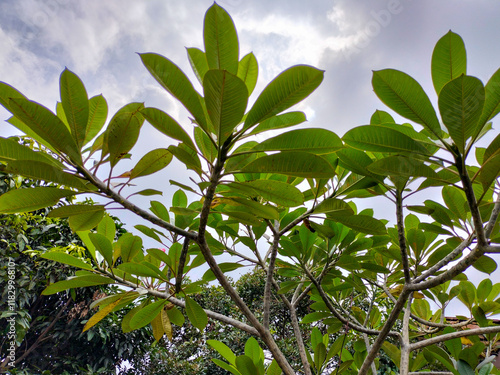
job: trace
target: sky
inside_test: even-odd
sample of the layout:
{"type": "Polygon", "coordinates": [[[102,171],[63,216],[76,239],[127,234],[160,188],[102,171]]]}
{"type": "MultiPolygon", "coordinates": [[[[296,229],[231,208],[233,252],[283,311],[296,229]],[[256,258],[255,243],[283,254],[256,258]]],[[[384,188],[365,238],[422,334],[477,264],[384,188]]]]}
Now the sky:
{"type": "MultiPolygon", "coordinates": [[[[309,64],[326,71],[322,86],[295,109],[305,111],[309,121],[305,126],[327,128],[341,136],[352,127],[368,124],[372,113],[377,109],[388,110],[377,98],[371,87],[372,70],[392,68],[404,71],[419,81],[435,104],[436,98],[430,77],[430,62],[433,49],[438,39],[451,30],[463,36],[468,56],[468,74],[476,76],[484,82],[500,67],[499,22],[500,2],[481,0],[312,0],[308,1],[298,0],[222,0],[217,3],[231,13],[240,37],[240,57],[252,50],[259,63],[259,80],[255,93],[260,92],[270,80],[286,68],[298,64],[309,64]]],[[[187,59],[185,47],[203,48],[202,29],[204,14],[213,2],[209,0],[174,1],[170,0],[89,0],[81,1],[59,0],[0,0],[0,80],[11,84],[31,99],[53,109],[59,98],[59,76],[65,67],[77,74],[85,83],[89,96],[104,94],[110,108],[110,115],[127,103],[137,101],[163,109],[189,130],[189,122],[186,111],[158,85],[142,65],[136,53],[155,52],[168,57],[196,82],[187,59]]],[[[151,127],[143,127],[140,140],[132,152],[139,157],[152,148],[165,147],[169,144],[151,127]]],[[[185,168],[175,167],[138,183],[145,185],[159,182],[168,190],[163,197],[168,204],[174,189],[168,186],[168,179],[187,180],[185,168]]],[[[16,135],[19,131],[4,122],[0,129],[0,136],[16,135]]],[[[6,120],[10,115],[0,106],[0,120],[6,120]]],[[[379,208],[379,217],[385,215],[385,208],[379,208]]],[[[499,125],[496,119],[494,135],[498,134],[499,125]]],[[[130,222],[136,220],[116,213],[130,222]]]]}

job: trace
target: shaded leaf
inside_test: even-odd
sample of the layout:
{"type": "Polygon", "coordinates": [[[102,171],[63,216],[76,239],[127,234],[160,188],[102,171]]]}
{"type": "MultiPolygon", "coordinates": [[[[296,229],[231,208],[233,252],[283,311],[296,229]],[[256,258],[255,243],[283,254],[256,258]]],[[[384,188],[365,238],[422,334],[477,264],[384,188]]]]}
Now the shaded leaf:
{"type": "Polygon", "coordinates": [[[76,288],[114,283],[114,280],[110,278],[98,275],[86,275],[84,276],[77,276],[66,280],[60,281],[50,285],[42,291],[42,295],[49,295],[53,294],[72,288],[76,288]]]}
{"type": "Polygon", "coordinates": [[[247,88],[248,92],[248,96],[250,96],[254,89],[256,85],[258,76],[258,64],[254,55],[251,51],[241,59],[238,65],[237,75],[245,84],[247,88]]]}
{"type": "Polygon", "coordinates": [[[84,269],[92,271],[93,269],[91,265],[82,261],[78,258],[66,253],[54,251],[50,252],[47,252],[40,255],[40,257],[46,259],[69,265],[75,267],[84,269]]]}
{"type": "Polygon", "coordinates": [[[186,307],[186,313],[192,325],[197,328],[202,332],[208,323],[208,319],[205,312],[199,304],[188,296],[185,297],[186,307]]]}
{"type": "Polygon", "coordinates": [[[437,43],[434,49],[431,62],[431,71],[433,84],[437,94],[439,94],[442,88],[450,81],[466,73],[467,60],[465,46],[463,40],[458,34],[454,33],[451,30],[441,38],[437,43]]]}
{"type": "Polygon", "coordinates": [[[132,179],[152,174],[166,167],[171,161],[173,157],[172,153],[167,149],[161,148],[159,149],[152,150],[142,157],[132,170],[130,174],[130,179],[132,179]]]}
{"type": "Polygon", "coordinates": [[[157,315],[161,313],[161,309],[163,309],[163,307],[167,302],[167,300],[159,300],[155,302],[143,307],[138,311],[134,314],[130,321],[129,326],[131,330],[139,329],[145,326],[151,322],[157,315]]]}
{"type": "Polygon", "coordinates": [[[85,138],[83,143],[84,145],[90,142],[100,131],[105,124],[108,112],[108,108],[107,103],[105,99],[102,95],[98,95],[93,97],[89,101],[89,107],[88,122],[86,127],[86,131],[85,138]]]}
{"type": "Polygon", "coordinates": [[[289,112],[271,117],[263,121],[252,130],[249,134],[250,135],[256,134],[270,130],[274,130],[289,127],[300,124],[306,121],[306,117],[304,113],[296,111],[294,112],[289,112]]]}
{"type": "Polygon", "coordinates": [[[76,194],[74,191],[64,189],[60,189],[52,187],[34,187],[36,188],[24,189],[19,189],[11,190],[0,196],[0,213],[9,213],[28,212],[47,207],[56,205],[61,198],[68,197],[76,194]]]}

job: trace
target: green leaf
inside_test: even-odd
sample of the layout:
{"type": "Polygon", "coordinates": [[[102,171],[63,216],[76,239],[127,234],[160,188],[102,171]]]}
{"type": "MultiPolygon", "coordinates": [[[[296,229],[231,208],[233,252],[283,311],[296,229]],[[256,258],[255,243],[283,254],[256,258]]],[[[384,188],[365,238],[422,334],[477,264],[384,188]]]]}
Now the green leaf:
{"type": "Polygon", "coordinates": [[[41,181],[53,182],[63,186],[75,188],[81,191],[85,191],[96,190],[93,185],[87,184],[84,180],[73,174],[65,172],[58,168],[50,164],[48,164],[44,161],[28,160],[21,160],[17,161],[9,161],[7,165],[0,168],[5,172],[41,181]]]}
{"type": "Polygon", "coordinates": [[[246,355],[241,355],[237,357],[236,358],[235,363],[237,368],[241,373],[243,375],[255,375],[260,373],[251,358],[246,355]]]}
{"type": "Polygon", "coordinates": [[[182,148],[182,143],[178,146],[174,146],[172,145],[168,147],[168,151],[169,151],[181,162],[186,165],[187,168],[193,170],[199,174],[202,175],[201,163],[199,159],[196,154],[193,155],[184,148],[182,148]]]}
{"type": "Polygon", "coordinates": [[[104,205],[88,205],[76,204],[74,205],[69,205],[56,208],[49,212],[48,217],[68,217],[78,215],[85,213],[94,212],[104,211],[104,205]]]}
{"type": "Polygon", "coordinates": [[[376,110],[372,116],[370,120],[370,124],[373,125],[391,124],[395,124],[395,121],[392,116],[388,113],[384,111],[378,110],[376,110]]]}
{"type": "Polygon", "coordinates": [[[208,319],[205,312],[199,304],[188,296],[185,297],[186,309],[186,313],[192,325],[197,328],[202,332],[208,323],[208,319]]]}
{"type": "Polygon", "coordinates": [[[60,189],[52,187],[35,187],[35,188],[11,190],[0,196],[0,213],[4,213],[8,214],[11,213],[28,212],[33,211],[50,206],[54,206],[62,198],[75,195],[74,191],[64,189],[60,189]]]}
{"type": "Polygon", "coordinates": [[[64,168],[63,164],[56,159],[45,153],[41,152],[37,152],[32,150],[28,147],[22,145],[15,141],[11,139],[5,138],[0,137],[0,160],[5,161],[20,161],[25,160],[42,162],[48,164],[61,170],[64,168]]]}
{"type": "Polygon", "coordinates": [[[72,230],[76,232],[80,231],[84,231],[92,229],[96,227],[102,219],[104,215],[104,210],[98,211],[92,211],[70,216],[68,222],[72,230]]]}
{"type": "Polygon", "coordinates": [[[160,55],[151,53],[140,54],[142,62],[155,79],[172,95],[182,103],[185,107],[194,117],[197,123],[207,132],[207,125],[203,108],[198,94],[189,80],[179,67],[166,58],[160,55]]]}
{"type": "Polygon", "coordinates": [[[71,266],[88,270],[92,271],[93,269],[91,265],[69,254],[61,252],[51,251],[53,252],[42,253],[44,254],[38,255],[42,258],[55,261],[61,263],[66,264],[71,266]]]}
{"type": "Polygon", "coordinates": [[[245,84],[241,79],[225,70],[209,70],[205,75],[203,83],[205,98],[206,108],[215,130],[220,145],[224,144],[223,143],[243,117],[247,105],[248,97],[248,91],[245,84]]]}
{"type": "Polygon", "coordinates": [[[252,226],[254,225],[258,226],[261,222],[259,218],[258,218],[253,214],[236,210],[230,210],[226,209],[222,214],[227,216],[236,220],[240,223],[244,225],[248,225],[252,226]]]}
{"type": "Polygon", "coordinates": [[[93,97],[89,101],[89,107],[88,122],[86,127],[86,131],[85,138],[83,144],[85,145],[88,143],[98,134],[105,124],[108,112],[108,108],[107,103],[105,99],[102,95],[98,95],[93,97]]]}
{"type": "Polygon", "coordinates": [[[110,155],[110,163],[112,167],[130,151],[137,141],[144,119],[140,112],[144,105],[140,103],[132,103],[129,104],[131,111],[119,111],[111,120],[106,131],[107,133],[107,145],[110,155]],[[137,107],[134,111],[133,104],[137,107]]]}
{"type": "Polygon", "coordinates": [[[230,187],[239,186],[251,187],[252,190],[258,195],[269,201],[285,207],[292,207],[300,205],[305,201],[300,190],[293,186],[285,182],[274,180],[264,180],[261,179],[242,183],[233,183],[229,184],[230,187]]]}
{"type": "Polygon", "coordinates": [[[238,66],[238,70],[237,75],[246,85],[248,92],[248,96],[250,96],[254,89],[256,85],[258,76],[258,64],[254,55],[251,51],[241,59],[238,66]]]}
{"type": "Polygon", "coordinates": [[[307,65],[297,65],[286,70],[279,75],[271,82],[266,87],[259,96],[247,115],[244,125],[245,130],[287,109],[303,100],[315,90],[323,80],[323,71],[307,65]]]}
{"type": "Polygon", "coordinates": [[[201,50],[197,48],[187,48],[188,58],[191,66],[200,84],[203,84],[203,80],[204,76],[209,69],[208,64],[205,53],[201,50]]]}
{"type": "Polygon", "coordinates": [[[246,211],[256,216],[271,220],[279,220],[279,214],[275,207],[268,205],[264,205],[257,202],[249,199],[241,198],[233,197],[235,198],[221,198],[220,202],[227,205],[239,207],[244,207],[245,211],[246,211]]]}
{"type": "Polygon", "coordinates": [[[396,130],[384,126],[374,125],[368,125],[364,126],[359,126],[349,131],[344,135],[343,140],[350,146],[364,151],[385,152],[403,152],[427,155],[429,152],[425,147],[410,137],[396,130]]]}
{"type": "Polygon", "coordinates": [[[89,102],[87,93],[84,85],[78,76],[66,68],[60,76],[60,89],[62,106],[72,135],[78,147],[81,148],[86,137],[89,117],[89,102]]]}
{"type": "Polygon", "coordinates": [[[490,120],[496,116],[500,110],[500,69],[498,69],[492,76],[487,83],[485,87],[485,98],[483,110],[480,120],[478,122],[479,125],[485,124],[490,120]]]}
{"type": "Polygon", "coordinates": [[[105,235],[97,233],[89,233],[89,237],[95,247],[101,254],[109,265],[109,267],[113,267],[113,250],[111,242],[105,235]]]}
{"type": "Polygon", "coordinates": [[[314,361],[316,368],[319,371],[322,367],[326,358],[326,353],[327,355],[325,343],[321,342],[316,345],[314,352],[314,361]]]}
{"type": "Polygon", "coordinates": [[[467,362],[461,359],[457,362],[457,369],[460,375],[475,375],[475,372],[467,362]]]}
{"type": "Polygon", "coordinates": [[[394,363],[399,369],[400,363],[400,351],[394,344],[387,342],[389,341],[384,341],[383,345],[382,343],[382,348],[387,355],[394,363]]]}
{"type": "Polygon", "coordinates": [[[228,346],[222,342],[217,340],[207,340],[206,343],[212,347],[214,349],[225,359],[232,365],[235,365],[235,362],[236,356],[228,346]]]}
{"type": "MultiPolygon", "coordinates": [[[[222,272],[227,273],[240,268],[245,266],[244,265],[237,263],[219,263],[219,266],[222,272]]],[[[216,278],[212,270],[208,269],[203,275],[202,279],[205,281],[211,281],[216,280],[216,278]]]]}
{"type": "Polygon", "coordinates": [[[465,46],[463,40],[458,34],[454,33],[451,30],[441,38],[437,43],[434,49],[431,62],[431,70],[434,87],[438,95],[443,87],[450,81],[466,73],[467,60],[465,46]]]}
{"type": "Polygon", "coordinates": [[[462,220],[466,220],[468,211],[467,201],[465,195],[465,194],[462,190],[457,188],[453,186],[444,186],[442,192],[442,196],[444,201],[446,205],[458,218],[462,220]]]}
{"type": "Polygon", "coordinates": [[[366,215],[331,215],[330,213],[329,218],[346,226],[359,232],[369,234],[375,235],[379,235],[386,234],[386,228],[384,224],[380,221],[370,216],[366,215]]]}
{"type": "Polygon", "coordinates": [[[458,296],[459,300],[462,301],[471,311],[473,305],[475,301],[476,289],[472,283],[468,281],[463,281],[459,284],[461,287],[460,293],[458,296]]]}
{"type": "Polygon", "coordinates": [[[289,131],[272,138],[265,140],[254,147],[252,150],[257,151],[303,151],[315,154],[326,154],[334,152],[344,147],[340,138],[334,133],[326,129],[318,128],[308,128],[289,131]]]}
{"type": "Polygon", "coordinates": [[[86,332],[86,331],[94,326],[105,317],[114,310],[114,309],[121,301],[123,297],[122,297],[117,300],[109,304],[102,308],[89,319],[86,323],[81,333],[86,332]]]}
{"type": "Polygon", "coordinates": [[[78,288],[92,286],[108,284],[114,283],[114,280],[110,278],[98,275],[86,275],[84,276],[77,276],[66,280],[60,281],[50,285],[42,291],[42,295],[49,295],[53,294],[72,288],[78,288]]]}
{"type": "Polygon", "coordinates": [[[210,69],[214,69],[225,70],[232,74],[236,75],[238,71],[239,50],[238,37],[234,24],[229,14],[221,7],[214,3],[208,10],[205,15],[203,36],[207,62],[210,69]]]}
{"type": "Polygon", "coordinates": [[[483,254],[474,264],[473,262],[473,267],[479,271],[485,273],[489,274],[491,275],[497,268],[497,264],[495,260],[488,256],[484,255],[483,254]]]}
{"type": "Polygon", "coordinates": [[[129,326],[131,330],[142,328],[148,324],[160,313],[167,301],[162,299],[141,308],[138,312],[134,314],[130,321],[129,326]]]}
{"type": "Polygon", "coordinates": [[[155,201],[150,201],[151,206],[150,209],[156,216],[163,220],[167,222],[170,222],[170,217],[167,209],[161,202],[155,201]]]}
{"type": "Polygon", "coordinates": [[[130,174],[130,179],[132,179],[152,174],[166,167],[171,161],[173,157],[172,153],[168,149],[160,148],[161,149],[156,149],[149,152],[141,158],[137,164],[135,165],[130,174]]]}
{"type": "Polygon", "coordinates": [[[7,111],[12,112],[10,108],[10,99],[15,98],[22,98],[26,99],[26,97],[20,92],[16,89],[10,85],[4,82],[0,82],[0,105],[2,105],[7,111]]]}
{"type": "Polygon", "coordinates": [[[31,130],[45,141],[50,146],[68,155],[73,162],[81,164],[82,160],[79,148],[63,122],[53,113],[45,107],[33,101],[21,98],[12,98],[9,103],[11,112],[31,130]]]}
{"type": "Polygon", "coordinates": [[[180,327],[184,324],[185,320],[184,315],[175,307],[171,307],[173,308],[167,309],[167,313],[169,318],[171,322],[180,327]]]}
{"type": "Polygon", "coordinates": [[[270,130],[274,130],[289,127],[300,124],[306,121],[306,117],[304,113],[297,111],[289,112],[279,115],[273,116],[263,121],[250,132],[249,135],[253,135],[270,130]]]}
{"type": "Polygon", "coordinates": [[[335,169],[325,159],[320,156],[304,152],[281,152],[281,153],[264,156],[257,159],[244,166],[239,172],[248,173],[275,173],[292,176],[310,178],[332,178],[335,174],[335,169]]]}
{"type": "Polygon", "coordinates": [[[274,358],[273,360],[267,369],[266,374],[267,375],[282,375],[282,371],[277,362],[274,358]]]}
{"type": "Polygon", "coordinates": [[[131,233],[125,233],[118,239],[117,243],[117,247],[120,249],[119,252],[121,256],[124,263],[128,262],[134,258],[142,249],[142,240],[140,237],[132,235],[131,233]]]}
{"type": "Polygon", "coordinates": [[[477,133],[478,125],[478,121],[483,109],[485,94],[485,90],[481,81],[474,77],[462,75],[446,84],[442,89],[439,95],[438,104],[443,122],[449,132],[451,138],[462,153],[464,152],[467,139],[471,137],[477,133]]]}
{"type": "Polygon", "coordinates": [[[419,160],[404,156],[397,156],[395,155],[380,159],[368,166],[368,170],[376,174],[390,176],[413,177],[418,177],[437,178],[436,172],[430,167],[419,160]]]}
{"type": "Polygon", "coordinates": [[[442,133],[439,122],[435,111],[428,97],[418,82],[408,75],[400,71],[392,69],[386,69],[373,72],[372,85],[377,96],[388,106],[400,115],[413,121],[423,126],[440,139],[442,133]]]}
{"type": "Polygon", "coordinates": [[[148,107],[141,110],[141,113],[149,123],[159,131],[167,136],[180,141],[183,142],[194,150],[196,149],[191,138],[178,122],[169,115],[159,109],[151,107],[148,107]]]}
{"type": "Polygon", "coordinates": [[[152,189],[145,189],[138,192],[134,193],[135,194],[146,196],[159,195],[163,195],[163,192],[158,190],[152,189]]]}
{"type": "Polygon", "coordinates": [[[354,214],[352,209],[345,201],[338,199],[333,198],[329,198],[324,200],[313,209],[315,214],[323,213],[327,213],[327,214],[331,213],[343,215],[350,215],[354,214]]]}
{"type": "Polygon", "coordinates": [[[212,361],[218,366],[234,375],[242,375],[236,368],[232,366],[227,363],[220,360],[216,358],[211,358],[212,361]]]}
{"type": "Polygon", "coordinates": [[[257,341],[254,337],[250,337],[247,341],[245,345],[244,350],[245,355],[251,358],[256,366],[262,361],[263,364],[264,358],[264,353],[262,349],[260,347],[257,341]]]}

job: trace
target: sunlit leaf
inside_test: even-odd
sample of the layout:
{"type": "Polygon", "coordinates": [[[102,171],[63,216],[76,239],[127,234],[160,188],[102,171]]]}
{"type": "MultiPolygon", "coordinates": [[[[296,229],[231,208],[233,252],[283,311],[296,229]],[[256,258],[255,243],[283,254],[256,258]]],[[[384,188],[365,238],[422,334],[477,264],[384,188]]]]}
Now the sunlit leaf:
{"type": "Polygon", "coordinates": [[[19,189],[11,190],[0,196],[0,213],[13,213],[34,211],[38,209],[56,205],[61,198],[68,197],[76,194],[75,192],[70,190],[60,189],[52,187],[34,187],[36,188],[24,189],[19,189]]]}
{"type": "Polygon", "coordinates": [[[105,124],[108,112],[108,108],[107,103],[105,99],[102,95],[98,95],[93,97],[89,99],[89,106],[88,125],[87,123],[85,138],[83,143],[84,145],[90,142],[100,131],[105,124]]]}
{"type": "Polygon", "coordinates": [[[152,174],[166,167],[171,161],[173,157],[172,153],[168,150],[163,148],[159,148],[151,151],[142,157],[132,170],[130,174],[130,178],[132,179],[152,174]]]}
{"type": "Polygon", "coordinates": [[[60,263],[67,264],[74,267],[85,269],[92,271],[93,269],[91,265],[82,261],[78,258],[66,253],[55,251],[47,252],[40,255],[40,257],[46,259],[55,261],[60,263]]]}
{"type": "Polygon", "coordinates": [[[431,62],[431,70],[433,83],[437,94],[439,94],[442,88],[450,81],[466,73],[467,60],[465,46],[463,40],[458,34],[454,33],[451,30],[441,38],[437,43],[434,49],[431,62]]]}
{"type": "Polygon", "coordinates": [[[77,276],[66,280],[60,281],[50,285],[42,291],[42,295],[49,295],[53,294],[72,288],[78,288],[99,285],[114,283],[114,280],[110,278],[98,275],[87,275],[83,276],[77,276]]]}
{"type": "Polygon", "coordinates": [[[163,307],[168,301],[162,299],[143,307],[138,311],[133,316],[130,321],[129,326],[131,330],[139,329],[145,326],[151,322],[161,311],[163,307]]]}
{"type": "Polygon", "coordinates": [[[250,96],[254,89],[256,85],[258,76],[258,64],[254,55],[251,51],[241,59],[239,63],[238,68],[237,76],[246,84],[248,92],[248,96],[250,96]]]}

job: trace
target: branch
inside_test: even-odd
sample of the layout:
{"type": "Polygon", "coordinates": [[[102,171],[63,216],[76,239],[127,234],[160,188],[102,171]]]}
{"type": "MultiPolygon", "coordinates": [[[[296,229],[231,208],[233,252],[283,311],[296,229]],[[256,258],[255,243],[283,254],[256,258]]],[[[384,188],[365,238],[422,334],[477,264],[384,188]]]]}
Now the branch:
{"type": "Polygon", "coordinates": [[[274,235],[271,254],[269,260],[269,264],[267,268],[267,277],[265,285],[264,293],[263,312],[263,325],[265,329],[269,329],[270,312],[271,298],[271,288],[272,284],[275,265],[278,249],[280,237],[278,233],[279,228],[279,224],[274,226],[274,235]]]}
{"type": "Polygon", "coordinates": [[[195,241],[197,238],[196,233],[186,231],[173,225],[142,209],[108,187],[94,175],[89,171],[83,167],[78,167],[78,170],[84,177],[101,191],[114,201],[130,211],[150,222],[170,231],[195,241]]]}
{"type": "Polygon", "coordinates": [[[496,201],[489,220],[487,225],[485,228],[485,234],[486,238],[490,238],[492,232],[496,222],[500,213],[500,192],[497,196],[497,200],[496,201]]]}
{"type": "Polygon", "coordinates": [[[465,330],[445,334],[414,343],[410,345],[410,349],[413,351],[438,343],[450,340],[456,338],[465,337],[469,336],[482,335],[496,333],[500,332],[500,326],[496,326],[492,327],[484,327],[475,329],[465,330]]]}
{"type": "Polygon", "coordinates": [[[178,269],[176,276],[175,288],[175,292],[176,294],[180,292],[183,276],[183,272],[186,260],[190,239],[186,236],[184,240],[183,246],[179,260],[178,269]]]}

